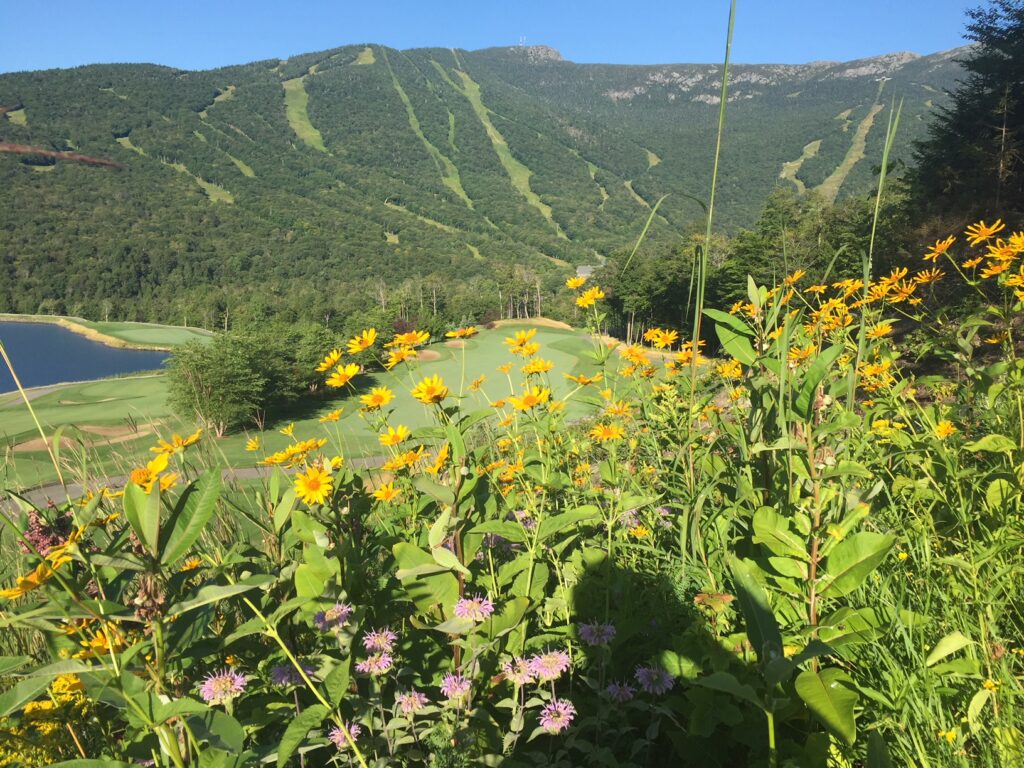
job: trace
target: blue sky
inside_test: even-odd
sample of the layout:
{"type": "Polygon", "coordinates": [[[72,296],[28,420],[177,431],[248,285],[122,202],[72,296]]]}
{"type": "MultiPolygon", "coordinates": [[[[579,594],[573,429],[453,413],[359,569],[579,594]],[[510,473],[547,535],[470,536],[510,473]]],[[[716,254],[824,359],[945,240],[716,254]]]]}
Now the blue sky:
{"type": "MultiPolygon", "coordinates": [[[[310,52],[352,43],[376,42],[400,48],[434,46],[470,49],[519,43],[550,45],[560,50],[565,58],[580,62],[633,63],[679,63],[719,61],[722,55],[728,7],[728,0],[501,0],[375,0],[131,0],[49,0],[37,4],[21,0],[0,0],[0,72],[73,66],[101,62],[150,62],[183,68],[201,69],[310,52]]],[[[742,63],[798,63],[820,59],[844,60],[903,50],[927,54],[963,44],[964,11],[982,0],[739,0],[733,60],[742,63]]]]}

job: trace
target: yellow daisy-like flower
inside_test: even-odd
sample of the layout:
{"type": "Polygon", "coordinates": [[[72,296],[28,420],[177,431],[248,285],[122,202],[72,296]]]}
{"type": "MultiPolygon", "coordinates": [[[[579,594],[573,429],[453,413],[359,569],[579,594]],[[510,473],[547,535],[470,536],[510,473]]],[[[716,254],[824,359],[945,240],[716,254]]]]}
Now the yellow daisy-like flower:
{"type": "Polygon", "coordinates": [[[340,419],[344,410],[339,408],[324,415],[319,418],[319,422],[322,423],[336,422],[340,420],[340,419]]]}
{"type": "Polygon", "coordinates": [[[792,286],[807,274],[804,270],[796,270],[795,272],[788,276],[784,280],[784,284],[787,286],[792,286]]]}
{"type": "Polygon", "coordinates": [[[363,331],[349,341],[347,346],[349,354],[356,355],[370,348],[375,344],[377,335],[375,328],[371,328],[363,331]]]}
{"type": "Polygon", "coordinates": [[[500,366],[496,369],[499,373],[508,374],[511,370],[514,364],[510,363],[507,363],[500,366]]]}
{"type": "Polygon", "coordinates": [[[524,375],[536,375],[546,373],[553,369],[554,363],[550,361],[539,358],[536,358],[526,365],[521,370],[524,375]]]}
{"type": "Polygon", "coordinates": [[[333,488],[333,477],[321,467],[309,466],[306,471],[296,475],[295,490],[298,497],[308,505],[324,504],[329,496],[333,488]]]}
{"type": "Polygon", "coordinates": [[[473,392],[477,392],[486,380],[486,376],[482,374],[471,382],[468,387],[469,391],[473,392]]]}
{"type": "Polygon", "coordinates": [[[566,378],[576,383],[581,386],[585,386],[600,382],[603,378],[603,374],[599,372],[592,377],[580,374],[582,375],[575,376],[570,374],[564,374],[566,378]]]}
{"type": "Polygon", "coordinates": [[[449,395],[449,390],[439,375],[423,378],[415,387],[411,393],[414,398],[427,405],[439,403],[449,395]]]}
{"type": "Polygon", "coordinates": [[[450,454],[450,445],[446,442],[438,452],[433,463],[429,466],[425,468],[428,473],[433,475],[437,475],[440,473],[448,459],[450,454]]]}
{"type": "Polygon", "coordinates": [[[924,260],[929,261],[936,262],[940,256],[944,255],[956,240],[956,236],[951,235],[944,240],[937,240],[934,245],[923,257],[924,260]]]}
{"type": "Polygon", "coordinates": [[[290,423],[290,424],[283,428],[279,430],[280,434],[291,438],[294,434],[294,430],[295,426],[294,423],[290,423]]]}
{"type": "Polygon", "coordinates": [[[652,344],[657,348],[662,349],[669,347],[676,343],[679,337],[678,332],[674,330],[666,330],[658,328],[652,328],[645,332],[643,338],[652,344]]]}
{"type": "Polygon", "coordinates": [[[386,503],[390,503],[397,499],[401,494],[401,491],[395,487],[393,483],[385,483],[376,489],[372,494],[373,498],[386,503]]]}
{"type": "Polygon", "coordinates": [[[893,332],[893,329],[891,321],[886,321],[877,324],[868,331],[866,335],[868,339],[876,340],[889,335],[893,332]]]}
{"type": "MultiPolygon", "coordinates": [[[[132,471],[130,475],[130,481],[144,489],[147,494],[151,491],[158,478],[166,469],[168,465],[169,455],[165,453],[160,453],[144,467],[137,468],[132,471]]],[[[163,482],[161,482],[161,488],[163,488],[163,482]]]]}
{"type": "Polygon", "coordinates": [[[185,561],[179,568],[179,572],[186,572],[198,569],[202,564],[202,559],[197,556],[192,556],[185,561]]]}
{"type": "Polygon", "coordinates": [[[593,286],[582,293],[576,300],[577,306],[581,308],[588,308],[594,306],[598,300],[603,300],[606,296],[603,290],[597,286],[593,286]]]}
{"type": "Polygon", "coordinates": [[[392,340],[385,345],[386,348],[403,347],[413,347],[427,343],[430,338],[430,334],[424,331],[413,330],[405,333],[395,334],[392,340]]]}
{"type": "Polygon", "coordinates": [[[475,335],[478,333],[478,329],[474,326],[470,326],[461,328],[445,333],[446,337],[460,339],[467,338],[475,335]]]}
{"type": "Polygon", "coordinates": [[[651,529],[641,523],[630,528],[629,531],[630,536],[639,539],[645,538],[651,536],[651,529]]]}
{"type": "Polygon", "coordinates": [[[254,452],[259,450],[260,446],[260,442],[259,437],[254,437],[247,440],[245,448],[247,452],[254,452]]]}
{"type": "Polygon", "coordinates": [[[812,293],[818,295],[823,293],[828,290],[828,286],[821,284],[815,284],[808,287],[804,289],[804,293],[812,293]]]}
{"type": "Polygon", "coordinates": [[[814,354],[815,350],[814,344],[810,344],[805,347],[794,347],[789,350],[787,357],[788,363],[791,368],[795,368],[810,358],[814,354]]]}
{"type": "Polygon", "coordinates": [[[924,285],[936,282],[944,277],[945,273],[941,269],[933,268],[932,269],[919,271],[914,277],[914,281],[920,285],[924,285]]]}
{"type": "Polygon", "coordinates": [[[613,424],[598,424],[589,433],[590,437],[596,441],[602,443],[621,439],[624,435],[623,429],[619,425],[613,424]]]}
{"type": "Polygon", "coordinates": [[[533,387],[523,392],[521,396],[510,396],[508,399],[512,406],[518,411],[525,412],[530,410],[549,401],[551,392],[548,388],[533,387]]]}
{"type": "Polygon", "coordinates": [[[942,420],[936,424],[934,431],[935,436],[940,440],[944,440],[948,438],[958,431],[955,425],[950,420],[942,420]]]}
{"type": "Polygon", "coordinates": [[[325,356],[319,365],[317,366],[316,371],[322,373],[329,370],[339,362],[343,354],[339,348],[335,348],[325,356]]]}
{"type": "Polygon", "coordinates": [[[743,376],[742,366],[739,360],[734,358],[716,367],[717,373],[724,378],[731,379],[739,379],[743,376]]]}
{"type": "Polygon", "coordinates": [[[370,393],[359,397],[365,409],[370,410],[376,410],[388,404],[394,397],[394,393],[386,387],[372,388],[370,393]]]}
{"type": "Polygon", "coordinates": [[[390,370],[403,361],[416,358],[418,354],[417,351],[410,347],[401,347],[401,348],[390,350],[388,358],[384,365],[387,370],[390,370]]]}
{"type": "Polygon", "coordinates": [[[397,446],[409,437],[411,433],[408,428],[403,425],[400,425],[396,428],[388,426],[387,432],[379,436],[379,441],[382,446],[397,446]]]}
{"type": "Polygon", "coordinates": [[[583,276],[577,276],[568,278],[565,283],[566,287],[570,289],[575,290],[583,286],[587,282],[587,277],[583,276]]]}
{"type": "Polygon", "coordinates": [[[983,262],[983,257],[975,257],[964,262],[962,265],[964,268],[969,269],[973,268],[983,262]]]}
{"type": "Polygon", "coordinates": [[[158,453],[175,454],[195,444],[200,440],[203,430],[199,429],[191,435],[184,438],[174,432],[170,441],[159,440],[157,446],[150,449],[151,452],[158,453]]]}
{"type": "Polygon", "coordinates": [[[339,365],[326,380],[326,384],[333,388],[341,388],[350,382],[361,370],[360,366],[354,363],[344,365],[339,365]]]}
{"type": "Polygon", "coordinates": [[[975,224],[969,225],[965,231],[969,244],[973,246],[977,245],[989,239],[994,235],[1004,229],[1005,225],[1001,219],[997,219],[992,225],[988,225],[982,220],[975,224]]]}

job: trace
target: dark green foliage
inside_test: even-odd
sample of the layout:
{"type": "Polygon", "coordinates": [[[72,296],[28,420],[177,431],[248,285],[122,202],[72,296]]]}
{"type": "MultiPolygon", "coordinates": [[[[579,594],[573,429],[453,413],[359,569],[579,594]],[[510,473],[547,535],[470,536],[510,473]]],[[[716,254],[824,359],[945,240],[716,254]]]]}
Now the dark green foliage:
{"type": "MultiPolygon", "coordinates": [[[[334,328],[373,309],[389,319],[429,318],[437,324],[525,311],[521,284],[541,284],[540,307],[548,315],[556,310],[550,299],[571,265],[594,264],[632,245],[653,201],[668,193],[648,236],[651,254],[672,246],[703,211],[688,195],[706,198],[712,147],[716,67],[703,65],[619,66],[573,64],[542,48],[398,51],[373,45],[375,64],[355,65],[363,46],[195,73],[148,65],[103,65],[0,76],[0,107],[23,106],[25,122],[0,116],[0,140],[116,160],[121,170],[0,153],[0,311],[50,312],[227,327],[271,318],[316,320],[334,328]],[[552,223],[515,188],[469,98],[461,72],[479,86],[482,104],[513,159],[527,168],[529,189],[551,210],[552,223]],[[300,77],[308,97],[308,118],[323,139],[327,154],[305,144],[288,123],[282,82],[300,77]],[[453,168],[466,197],[449,181],[453,168]]],[[[852,134],[835,115],[849,108],[854,125],[880,98],[878,76],[888,76],[883,92],[908,98],[896,154],[923,131],[929,104],[960,72],[946,55],[779,67],[736,66],[718,197],[721,224],[730,231],[754,221],[766,195],[781,183],[778,172],[811,141],[822,139],[821,151],[796,176],[810,188],[822,181],[846,153],[852,134]]],[[[865,191],[872,183],[870,162],[862,159],[841,187],[843,194],[865,191]]],[[[868,137],[867,157],[876,157],[884,109],[868,137]]]]}
{"type": "Polygon", "coordinates": [[[970,11],[966,36],[976,43],[960,60],[967,74],[951,96],[951,100],[931,125],[928,137],[917,146],[913,176],[914,205],[927,215],[954,216],[957,224],[972,218],[1003,216],[1007,218],[1024,211],[1024,3],[1020,0],[991,0],[988,4],[970,11]]]}

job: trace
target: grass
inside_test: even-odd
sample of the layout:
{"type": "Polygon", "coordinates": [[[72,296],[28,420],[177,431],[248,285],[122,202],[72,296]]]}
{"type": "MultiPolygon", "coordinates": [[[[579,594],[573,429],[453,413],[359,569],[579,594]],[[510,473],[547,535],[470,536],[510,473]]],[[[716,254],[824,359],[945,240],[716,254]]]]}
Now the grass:
{"type": "Polygon", "coordinates": [[[254,178],[256,175],[251,167],[243,161],[228,153],[228,158],[232,161],[243,175],[249,178],[254,178]]]}
{"type": "Polygon", "coordinates": [[[321,152],[328,153],[320,132],[311,124],[308,112],[309,97],[304,87],[305,76],[284,81],[286,115],[290,126],[300,140],[308,146],[321,152]]]}
{"type": "Polygon", "coordinates": [[[130,346],[154,349],[168,349],[174,346],[192,341],[206,342],[212,337],[212,333],[203,329],[150,323],[117,321],[106,322],[85,320],[81,318],[50,315],[28,315],[0,314],[0,320],[27,322],[43,322],[54,323],[98,341],[113,346],[130,346]]]}
{"type": "Polygon", "coordinates": [[[140,147],[133,144],[128,136],[123,136],[115,139],[118,144],[127,149],[136,153],[141,156],[146,156],[146,152],[140,147]]]}
{"type": "Polygon", "coordinates": [[[648,168],[653,168],[661,163],[661,158],[655,153],[650,150],[645,149],[646,156],[648,163],[648,168]]]}
{"type": "Polygon", "coordinates": [[[375,55],[371,47],[367,46],[360,52],[353,63],[355,65],[371,65],[376,63],[375,55]]]}
{"type": "Polygon", "coordinates": [[[796,176],[805,161],[816,156],[821,146],[822,140],[818,139],[808,143],[803,148],[801,156],[795,160],[784,163],[778,178],[789,181],[794,184],[797,190],[802,193],[806,190],[804,182],[796,176]]]}
{"type": "MultiPolygon", "coordinates": [[[[416,428],[430,423],[430,411],[407,394],[422,376],[441,375],[455,396],[465,393],[464,409],[472,410],[489,407],[489,403],[510,393],[508,380],[496,367],[511,361],[515,364],[512,377],[518,381],[522,360],[511,356],[501,341],[519,328],[537,328],[536,340],[542,345],[540,356],[553,362],[559,374],[549,384],[555,396],[565,396],[573,385],[560,374],[592,372],[594,367],[585,356],[594,349],[592,340],[579,331],[547,326],[541,319],[503,324],[466,341],[464,348],[437,342],[428,349],[438,357],[392,373],[376,372],[358,379],[359,395],[372,386],[387,386],[395,391],[394,411],[388,423],[416,428]],[[488,377],[478,393],[470,393],[467,386],[479,371],[488,377]]],[[[80,383],[61,387],[31,400],[48,436],[63,424],[90,427],[142,427],[154,423],[159,434],[192,432],[194,425],[173,415],[166,404],[168,381],[164,374],[80,383]]],[[[12,447],[39,437],[25,406],[14,394],[0,397],[0,453],[7,458],[0,473],[0,487],[27,488],[55,482],[55,473],[45,450],[12,453],[12,447]]],[[[294,416],[296,436],[308,436],[323,430],[318,417],[340,407],[345,410],[341,421],[328,425],[335,451],[346,457],[378,456],[384,453],[374,434],[358,413],[358,394],[315,400],[312,408],[294,416]]],[[[148,449],[156,440],[151,433],[110,445],[99,439],[89,452],[91,477],[124,475],[148,458],[148,449]]],[[[218,461],[235,468],[254,466],[260,456],[245,451],[246,438],[260,433],[250,430],[203,442],[218,461]]],[[[285,448],[289,440],[276,430],[293,419],[288,418],[267,427],[261,435],[262,451],[271,452],[285,448]]],[[[587,409],[576,400],[569,407],[569,414],[579,418],[587,409]]],[[[75,476],[73,467],[64,474],[75,476]]]]}
{"type": "Polygon", "coordinates": [[[389,71],[394,86],[406,110],[410,127],[418,137],[433,160],[440,174],[442,183],[456,194],[469,208],[473,208],[473,203],[463,188],[459,171],[454,162],[440,151],[424,134],[413,107],[412,103],[391,66],[386,53],[384,53],[384,59],[389,71]]]}
{"type": "Polygon", "coordinates": [[[649,203],[641,196],[636,192],[632,185],[632,180],[626,180],[623,184],[633,200],[643,207],[649,210],[651,207],[649,203]]]}
{"type": "Polygon", "coordinates": [[[417,219],[422,222],[446,232],[451,233],[456,233],[462,231],[433,219],[410,211],[404,207],[390,202],[385,202],[385,206],[393,210],[400,211],[417,219]]]}
{"type": "Polygon", "coordinates": [[[23,126],[27,126],[27,116],[24,108],[19,109],[6,112],[6,117],[9,122],[15,125],[23,126]]]}
{"type": "Polygon", "coordinates": [[[524,164],[513,156],[506,140],[494,125],[490,118],[490,112],[483,103],[480,86],[463,70],[458,70],[457,73],[462,82],[462,87],[456,89],[466,97],[484,128],[501,163],[513,186],[545,219],[555,230],[559,238],[569,239],[557,222],[553,219],[551,207],[545,204],[530,186],[529,179],[533,172],[524,164]]]}
{"type": "Polygon", "coordinates": [[[176,171],[192,178],[201,188],[212,202],[220,202],[228,204],[233,204],[234,200],[233,196],[228,190],[221,186],[194,174],[182,163],[164,163],[176,171]]]}
{"type": "Polygon", "coordinates": [[[883,108],[880,99],[884,84],[884,80],[879,86],[875,101],[864,118],[859,123],[852,139],[851,145],[839,166],[816,188],[829,203],[834,202],[842,185],[855,165],[865,156],[867,137],[877,115],[883,108]]]}

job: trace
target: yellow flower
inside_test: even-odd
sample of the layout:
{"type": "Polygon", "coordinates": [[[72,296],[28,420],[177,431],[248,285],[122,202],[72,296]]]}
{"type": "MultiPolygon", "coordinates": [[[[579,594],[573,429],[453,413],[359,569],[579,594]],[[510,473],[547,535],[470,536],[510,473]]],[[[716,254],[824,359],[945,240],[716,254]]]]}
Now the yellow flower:
{"type": "Polygon", "coordinates": [[[941,420],[936,426],[934,430],[935,436],[940,440],[944,440],[953,435],[957,430],[957,429],[950,420],[941,420]]]}
{"type": "Polygon", "coordinates": [[[991,264],[982,269],[980,273],[981,278],[986,279],[995,276],[1004,272],[1010,268],[1011,264],[1010,262],[999,262],[1001,263],[991,264]]]}
{"type": "Polygon", "coordinates": [[[499,373],[508,374],[511,370],[514,364],[510,363],[507,363],[500,366],[496,369],[499,373]]]}
{"type": "Polygon", "coordinates": [[[397,428],[389,427],[386,433],[379,436],[379,441],[382,446],[396,446],[408,438],[411,433],[405,426],[399,425],[397,428]]]}
{"type": "Polygon", "coordinates": [[[198,569],[202,564],[202,559],[197,556],[192,556],[185,561],[179,568],[179,572],[186,572],[198,569]]]}
{"type": "Polygon", "coordinates": [[[537,357],[521,369],[522,373],[526,375],[535,375],[548,372],[553,369],[554,363],[537,357]]]}
{"type": "Polygon", "coordinates": [[[675,344],[679,337],[678,331],[672,330],[666,330],[658,328],[654,328],[644,332],[644,339],[660,349],[664,349],[675,344]]]}
{"type": "Polygon", "coordinates": [[[394,397],[394,393],[386,387],[378,387],[372,389],[370,393],[360,397],[360,400],[367,410],[376,410],[388,404],[394,397]]]}
{"type": "Polygon", "coordinates": [[[731,379],[738,379],[742,377],[742,366],[739,360],[734,358],[716,367],[717,373],[724,378],[731,379]]]}
{"type": "Polygon", "coordinates": [[[945,739],[949,744],[953,744],[957,738],[957,733],[952,730],[945,731],[941,730],[937,734],[938,739],[945,739]]]}
{"type": "Polygon", "coordinates": [[[320,423],[336,422],[340,419],[344,409],[337,409],[326,414],[320,417],[319,420],[320,423]]]}
{"type": "Polygon", "coordinates": [[[866,335],[868,339],[879,339],[892,333],[893,329],[891,321],[887,321],[874,325],[866,335]]]}
{"type": "Polygon", "coordinates": [[[295,424],[291,423],[283,428],[279,430],[280,434],[289,437],[293,437],[295,424]]]}
{"type": "Polygon", "coordinates": [[[944,240],[937,240],[934,245],[923,257],[924,260],[933,262],[937,261],[940,256],[944,255],[956,240],[956,236],[951,235],[944,240]]]}
{"type": "Polygon", "coordinates": [[[632,412],[632,406],[624,401],[620,400],[607,406],[604,412],[608,415],[626,417],[630,416],[632,412]]]}
{"type": "Polygon", "coordinates": [[[417,351],[410,347],[401,347],[401,348],[390,350],[388,358],[384,365],[387,370],[390,370],[400,363],[406,360],[416,358],[418,354],[417,351]]]}
{"type": "Polygon", "coordinates": [[[343,354],[341,350],[337,348],[335,348],[325,356],[316,369],[317,372],[324,373],[336,365],[340,360],[343,354]]]}
{"type": "Polygon", "coordinates": [[[447,397],[449,393],[449,389],[445,386],[443,380],[437,375],[425,378],[420,381],[411,392],[414,398],[427,405],[438,403],[447,397]]]}
{"type": "Polygon", "coordinates": [[[583,286],[587,282],[587,277],[583,276],[577,276],[568,278],[565,283],[566,287],[570,289],[575,290],[583,286]]]}
{"type": "Polygon", "coordinates": [[[254,437],[248,439],[245,447],[247,452],[254,452],[259,450],[260,446],[260,442],[259,437],[254,437]]]}
{"type": "Polygon", "coordinates": [[[570,374],[563,374],[566,378],[575,382],[581,386],[585,386],[600,382],[603,378],[603,374],[599,372],[592,377],[580,374],[582,375],[575,376],[570,374]]]}
{"type": "Polygon", "coordinates": [[[470,383],[468,387],[469,391],[473,392],[477,392],[486,380],[486,375],[481,375],[470,383]]]}
{"type": "Polygon", "coordinates": [[[975,267],[983,261],[983,257],[978,257],[967,260],[962,265],[965,269],[970,269],[975,267]]]}
{"type": "Polygon", "coordinates": [[[591,438],[601,443],[609,441],[621,439],[624,435],[623,429],[619,426],[615,424],[598,424],[589,433],[591,438]]]}
{"type": "Polygon", "coordinates": [[[605,294],[603,290],[597,286],[593,286],[582,293],[576,300],[576,304],[581,308],[588,308],[595,305],[597,301],[605,298],[605,294]]]}
{"type": "Polygon", "coordinates": [[[937,281],[943,278],[945,274],[943,271],[937,268],[931,268],[933,269],[919,271],[914,277],[914,281],[921,285],[929,284],[937,281]]]}
{"type": "Polygon", "coordinates": [[[295,490],[298,497],[308,505],[324,504],[331,493],[333,486],[333,477],[325,470],[316,466],[309,466],[306,471],[296,475],[295,490]]]}
{"type": "Polygon", "coordinates": [[[638,539],[649,537],[651,534],[651,530],[646,526],[642,524],[637,524],[629,529],[629,535],[638,539]]]}
{"type": "Polygon", "coordinates": [[[810,344],[803,348],[793,347],[789,351],[787,357],[788,363],[791,368],[795,368],[812,356],[815,351],[814,344],[810,344]]]}
{"type": "MultiPolygon", "coordinates": [[[[130,481],[135,484],[141,487],[148,493],[152,490],[153,486],[160,474],[166,470],[168,463],[168,454],[164,453],[160,453],[144,467],[134,469],[130,476],[130,481]]],[[[161,482],[161,488],[163,488],[163,482],[161,482]]]]}
{"type": "Polygon", "coordinates": [[[346,365],[339,365],[326,380],[327,385],[334,388],[341,388],[350,382],[352,378],[359,374],[361,370],[360,366],[353,363],[346,365]]]}
{"type": "Polygon", "coordinates": [[[450,445],[446,442],[438,452],[438,453],[432,465],[426,468],[426,472],[433,475],[438,475],[443,468],[450,454],[450,445]]]}
{"type": "Polygon", "coordinates": [[[999,687],[999,683],[991,678],[987,678],[983,683],[982,687],[986,690],[991,692],[995,692],[999,687]]]}
{"type": "Polygon", "coordinates": [[[461,328],[445,333],[446,337],[461,339],[470,337],[475,335],[478,333],[478,329],[474,326],[470,326],[461,328]]]}
{"type": "Polygon", "coordinates": [[[813,293],[819,295],[824,292],[828,289],[828,285],[819,284],[806,287],[804,290],[805,293],[813,293]]]}
{"type": "Polygon", "coordinates": [[[518,411],[525,412],[530,410],[549,401],[550,395],[550,390],[546,388],[532,387],[531,389],[524,391],[521,396],[510,396],[508,399],[512,406],[518,411]]]}
{"type": "Polygon", "coordinates": [[[372,496],[379,501],[390,503],[399,497],[401,493],[401,490],[395,488],[393,483],[385,483],[379,487],[373,492],[372,496]]]}
{"type": "Polygon", "coordinates": [[[199,429],[187,438],[183,438],[177,434],[173,434],[170,442],[159,440],[157,446],[150,449],[150,451],[159,454],[161,453],[172,454],[179,452],[199,441],[203,430],[199,429]]]}
{"type": "Polygon", "coordinates": [[[54,575],[54,570],[48,563],[44,562],[39,564],[33,571],[23,577],[17,577],[15,586],[11,588],[0,590],[0,598],[9,600],[15,599],[43,586],[54,575]]]}
{"type": "Polygon", "coordinates": [[[902,551],[897,554],[897,558],[901,561],[906,561],[909,557],[908,553],[903,551],[902,551]]]}
{"type": "Polygon", "coordinates": [[[784,280],[784,284],[787,286],[792,286],[807,274],[804,270],[796,270],[795,272],[788,276],[784,280]]]}
{"type": "Polygon", "coordinates": [[[385,345],[386,348],[401,347],[412,347],[425,344],[429,341],[430,333],[413,330],[405,333],[395,334],[392,340],[385,345]]]}
{"type": "Polygon", "coordinates": [[[975,246],[989,239],[995,234],[1004,229],[1005,225],[1001,219],[997,219],[992,225],[987,225],[983,220],[975,224],[969,225],[965,231],[970,245],[975,246]]]}
{"type": "Polygon", "coordinates": [[[347,346],[349,354],[356,355],[372,347],[376,341],[377,333],[374,327],[363,331],[349,341],[347,346]]]}

